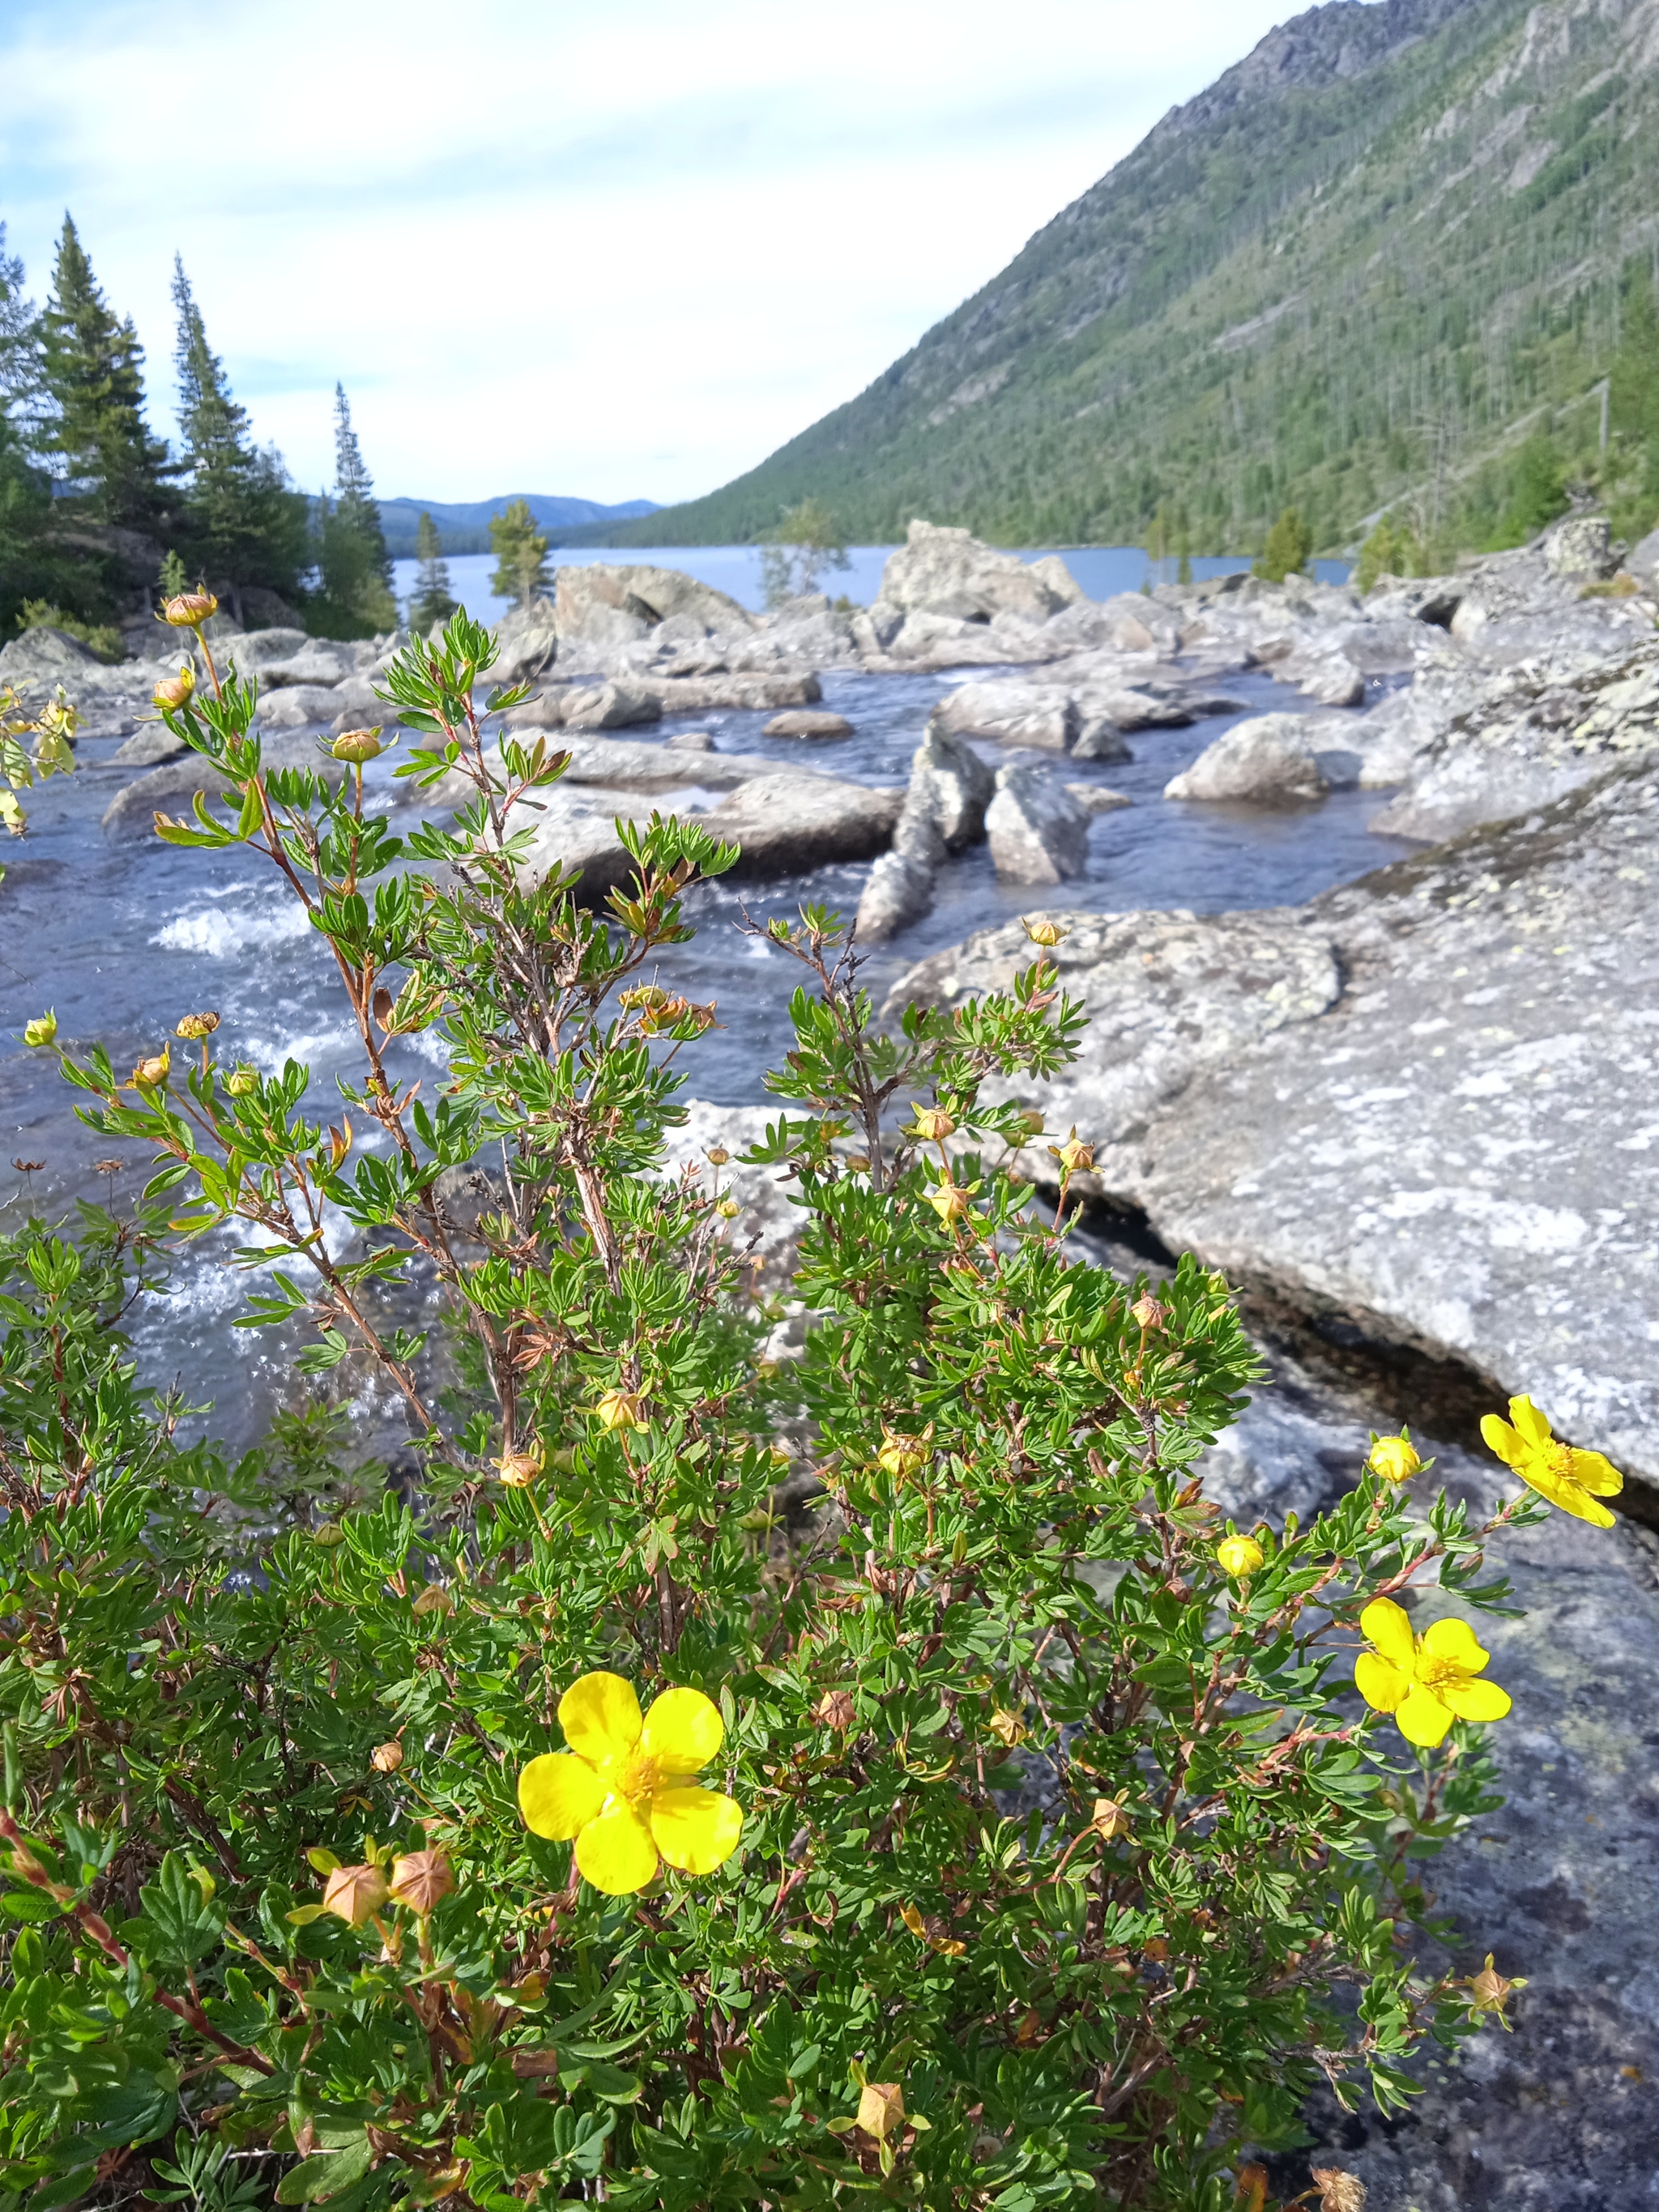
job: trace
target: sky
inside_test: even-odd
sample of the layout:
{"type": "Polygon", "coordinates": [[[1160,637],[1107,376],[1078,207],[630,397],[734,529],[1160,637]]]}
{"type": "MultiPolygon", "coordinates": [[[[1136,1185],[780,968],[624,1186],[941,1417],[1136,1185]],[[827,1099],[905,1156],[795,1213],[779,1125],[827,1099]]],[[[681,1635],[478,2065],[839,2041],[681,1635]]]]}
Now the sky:
{"type": "Polygon", "coordinates": [[[332,481],[332,386],[345,384],[368,464],[383,495],[462,501],[518,490],[668,502],[716,488],[861,389],[1132,147],[1167,108],[1200,90],[1297,7],[1284,0],[838,0],[828,9],[769,0],[471,0],[468,7],[377,0],[219,0],[208,20],[149,5],[0,0],[0,219],[40,300],[67,208],[112,306],[134,319],[148,353],[151,419],[173,433],[171,264],[180,251],[210,335],[260,441],[273,441],[307,489],[332,481]]]}

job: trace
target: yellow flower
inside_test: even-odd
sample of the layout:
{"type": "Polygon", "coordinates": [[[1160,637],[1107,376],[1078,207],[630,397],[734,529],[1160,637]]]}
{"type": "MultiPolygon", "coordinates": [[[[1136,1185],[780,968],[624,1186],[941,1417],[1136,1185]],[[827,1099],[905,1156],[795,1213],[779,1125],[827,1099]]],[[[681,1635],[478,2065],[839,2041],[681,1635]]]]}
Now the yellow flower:
{"type": "Polygon", "coordinates": [[[1490,1660],[1467,1622],[1449,1617],[1433,1623],[1421,1638],[1414,1638],[1407,1613],[1390,1599],[1378,1598],[1364,1607],[1359,1626],[1374,1648],[1358,1656],[1355,1666],[1355,1682],[1366,1703],[1379,1712],[1392,1714],[1403,1736],[1415,1746],[1431,1747],[1440,1744],[1455,1718],[1480,1723],[1500,1719],[1511,1710],[1511,1699],[1498,1685],[1476,1680],[1490,1660]]]}
{"type": "Polygon", "coordinates": [[[717,1755],[724,1739],[724,1725],[718,1708],[698,1690],[678,1686],[661,1692],[643,1718],[633,1686],[612,1673],[599,1671],[580,1677],[561,1698],[557,1715],[569,1749],[533,1759],[521,1771],[517,1787],[521,1816],[533,1833],[557,1842],[574,1838],[576,1869],[595,1888],[616,1896],[639,1891],[656,1875],[659,1857],[686,1874],[708,1874],[728,1859],[739,1840],[744,1814],[735,1800],[687,1780],[717,1755]]]}
{"type": "Polygon", "coordinates": [[[1597,1501],[1622,1491],[1624,1477],[1604,1455],[1575,1449],[1554,1439],[1547,1419],[1526,1395],[1510,1399],[1510,1425],[1494,1414],[1483,1417],[1480,1431],[1488,1447],[1528,1485],[1557,1507],[1599,1527],[1613,1528],[1615,1516],[1597,1501]]]}
{"type": "Polygon", "coordinates": [[[25,1045],[33,1049],[46,1048],[55,1042],[58,1026],[55,1011],[27,1022],[23,1033],[25,1045]]]}
{"type": "Polygon", "coordinates": [[[929,1455],[933,1426],[932,1423],[921,1438],[908,1436],[884,1426],[882,1444],[877,1455],[878,1466],[896,1480],[905,1480],[919,1473],[927,1463],[929,1455]]]}
{"type": "Polygon", "coordinates": [[[1366,1463],[1368,1468],[1381,1478],[1397,1485],[1405,1483],[1422,1469],[1423,1462],[1410,1439],[1408,1431],[1403,1431],[1398,1435],[1374,1436],[1366,1463]]]}
{"type": "Polygon", "coordinates": [[[611,1432],[631,1431],[645,1425],[640,1397],[615,1389],[604,1392],[593,1411],[602,1428],[611,1432]]]}
{"type": "Polygon", "coordinates": [[[1242,1578],[1253,1573],[1262,1565],[1265,1555],[1261,1546],[1251,1537],[1235,1534],[1223,1540],[1216,1546],[1216,1558],[1223,1569],[1231,1577],[1242,1578]]]}

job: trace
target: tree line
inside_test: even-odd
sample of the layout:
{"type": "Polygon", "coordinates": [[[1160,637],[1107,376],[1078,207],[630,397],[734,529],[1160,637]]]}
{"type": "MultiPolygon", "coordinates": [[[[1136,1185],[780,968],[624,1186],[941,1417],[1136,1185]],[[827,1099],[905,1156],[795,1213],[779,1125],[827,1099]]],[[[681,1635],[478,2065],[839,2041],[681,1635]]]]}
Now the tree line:
{"type": "Polygon", "coordinates": [[[147,414],[143,350],[132,320],[108,303],[73,220],[66,215],[44,307],[27,297],[23,262],[6,251],[5,225],[0,222],[0,642],[21,623],[56,615],[84,635],[131,604],[136,575],[156,565],[156,580],[210,584],[230,608],[257,620],[290,608],[313,633],[349,638],[394,629],[398,614],[380,514],[343,386],[335,393],[336,465],[333,488],[314,501],[295,485],[276,447],[258,444],[209,335],[181,258],[175,255],[172,291],[176,320],[177,442],[155,436],[147,414]]]}

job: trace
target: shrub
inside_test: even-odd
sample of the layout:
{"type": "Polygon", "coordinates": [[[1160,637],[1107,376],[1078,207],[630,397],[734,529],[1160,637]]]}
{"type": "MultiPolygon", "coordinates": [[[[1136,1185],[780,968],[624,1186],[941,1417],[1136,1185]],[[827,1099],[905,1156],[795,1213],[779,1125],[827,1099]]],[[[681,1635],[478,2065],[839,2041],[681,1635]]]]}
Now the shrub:
{"type": "Polygon", "coordinates": [[[1382,576],[1410,577],[1431,574],[1431,557],[1413,526],[1405,520],[1385,515],[1380,520],[1362,544],[1352,579],[1356,589],[1362,594],[1368,592],[1382,576]]]}
{"type": "Polygon", "coordinates": [[[43,599],[25,600],[16,621],[20,632],[36,627],[52,627],[87,644],[103,660],[112,663],[125,658],[125,644],[120,631],[112,625],[89,623],[43,599]]]}
{"type": "Polygon", "coordinates": [[[1288,575],[1304,571],[1313,550],[1313,540],[1310,530],[1297,509],[1291,507],[1284,509],[1269,530],[1262,554],[1255,565],[1254,573],[1273,583],[1282,583],[1288,575]]]}
{"type": "Polygon", "coordinates": [[[752,1158],[791,1182],[802,1213],[794,1292],[817,1317],[798,1360],[768,1351],[778,1312],[750,1297],[719,1146],[696,1172],[661,1172],[684,1056],[714,1017],[652,977],[653,956],[688,936],[682,896],[736,857],[692,822],[624,828],[637,876],[592,915],[566,875],[521,876],[529,803],[562,769],[543,739],[487,747],[471,696],[493,648],[464,614],[392,665],[386,690],[422,743],[398,773],[471,794],[452,823],[399,838],[363,798],[369,733],[334,740],[351,781],[261,768],[246,688],[204,686],[166,719],[239,788],[161,833],[179,845],[243,843],[281,868],[335,957],[364,1060],[331,1129],[307,1115],[307,1068],[258,1076],[198,1013],[124,1080],[100,1049],[62,1064],[96,1131],[150,1146],[159,1167],[131,1223],[88,1209],[79,1243],[34,1224],[0,1250],[5,1302],[0,1570],[10,1975],[0,1996],[0,2189],[42,2209],[95,2192],[179,2203],[516,2207],[540,2197],[647,2207],[825,2206],[861,2195],[928,2207],[1225,2206],[1244,2150],[1295,2141],[1298,2101],[1322,2078],[1402,2104],[1413,2051],[1468,2034],[1509,1987],[1418,1973],[1407,1936],[1425,1911],[1413,1866],[1493,1802],[1477,1717],[1507,1709],[1465,1625],[1416,1641],[1392,1594],[1437,1573],[1443,1607],[1503,1609],[1505,1583],[1480,1578],[1488,1537],[1546,1510],[1523,1498],[1479,1528],[1441,1496],[1414,1510],[1410,1439],[1382,1439],[1341,1504],[1307,1525],[1234,1530],[1206,1497],[1200,1463],[1255,1371],[1224,1280],[1188,1259],[1157,1291],[1073,1260],[1067,1186],[1091,1161],[1076,1134],[1053,1146],[1053,1210],[1014,1170],[1042,1129],[1018,1097],[1073,1057],[1081,1026],[1037,929],[1032,962],[1006,993],[880,1034],[835,918],[811,908],[765,933],[803,971],[778,1117],[752,1158]],[[413,1494],[334,1510],[319,1435],[273,1536],[258,1469],[179,1443],[180,1407],[142,1390],[119,1331],[135,1279],[228,1217],[258,1230],[270,1272],[246,1320],[309,1330],[307,1375],[361,1354],[405,1403],[422,1462],[413,1494]],[[440,1177],[488,1152],[506,1166],[469,1251],[445,1212],[440,1177]],[[429,1101],[398,1072],[397,1039],[441,1024],[451,1079],[429,1101]],[[445,1362],[406,1324],[430,1285],[447,1307],[445,1362]],[[320,1233],[329,1208],[359,1231],[340,1258],[320,1233]]]}

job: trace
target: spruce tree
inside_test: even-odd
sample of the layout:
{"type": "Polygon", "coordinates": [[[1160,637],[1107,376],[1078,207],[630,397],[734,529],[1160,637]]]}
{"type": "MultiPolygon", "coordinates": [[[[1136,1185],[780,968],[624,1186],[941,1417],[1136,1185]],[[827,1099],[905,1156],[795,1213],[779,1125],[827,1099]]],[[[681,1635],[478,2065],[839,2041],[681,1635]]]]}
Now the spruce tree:
{"type": "Polygon", "coordinates": [[[45,389],[42,373],[40,317],[25,292],[24,263],[6,251],[5,225],[0,222],[0,644],[11,636],[25,600],[33,598],[82,605],[87,596],[71,587],[98,580],[91,563],[75,562],[67,550],[53,552],[49,533],[52,504],[50,480],[39,461],[45,389]]]}
{"type": "Polygon", "coordinates": [[[234,399],[222,363],[208,343],[204,321],[179,257],[175,255],[173,289],[178,326],[175,362],[179,395],[179,422],[188,479],[180,539],[188,564],[233,591],[237,584],[253,584],[294,596],[308,559],[306,501],[289,484],[280,457],[272,448],[260,453],[251,441],[246,412],[234,399]]]}
{"type": "Polygon", "coordinates": [[[540,533],[526,501],[516,499],[489,521],[490,544],[498,562],[491,580],[491,590],[499,597],[514,599],[526,609],[536,597],[547,592],[550,580],[546,562],[548,539],[540,533]]]}
{"type": "Polygon", "coordinates": [[[1282,583],[1288,575],[1304,571],[1312,550],[1313,535],[1298,509],[1293,507],[1284,508],[1269,531],[1261,556],[1255,565],[1255,573],[1272,582],[1282,583]]]}
{"type": "Polygon", "coordinates": [[[343,385],[336,384],[336,483],[333,501],[321,502],[320,556],[324,598],[332,619],[346,635],[364,635],[396,627],[397,613],[391,591],[392,566],[371,477],[364,463],[343,385]]]}
{"type": "Polygon", "coordinates": [[[425,635],[456,611],[458,604],[451,594],[449,576],[438,529],[430,514],[423,511],[418,518],[416,543],[417,565],[415,592],[410,604],[409,625],[412,632],[425,635]]]}
{"type": "Polygon", "coordinates": [[[72,221],[66,213],[42,331],[42,364],[52,416],[45,442],[80,490],[81,511],[100,521],[144,529],[154,525],[161,513],[167,446],[151,435],[144,416],[143,352],[131,319],[118,320],[104,300],[72,221]]]}

